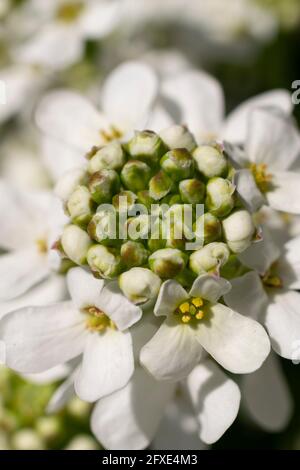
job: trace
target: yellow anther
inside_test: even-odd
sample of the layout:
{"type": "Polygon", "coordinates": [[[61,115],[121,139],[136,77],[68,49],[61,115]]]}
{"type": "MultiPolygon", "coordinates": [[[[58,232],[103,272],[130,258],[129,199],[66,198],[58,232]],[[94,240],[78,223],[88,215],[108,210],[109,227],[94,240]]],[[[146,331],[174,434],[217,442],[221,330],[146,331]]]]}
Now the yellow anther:
{"type": "Polygon", "coordinates": [[[199,320],[203,319],[204,315],[204,311],[202,310],[198,310],[198,311],[195,316],[197,320],[199,320]]]}
{"type": "Polygon", "coordinates": [[[116,327],[115,325],[109,317],[101,310],[94,306],[91,306],[84,309],[83,308],[83,312],[87,314],[87,318],[86,323],[87,328],[93,331],[96,331],[101,332],[106,330],[106,328],[110,328],[115,329],[116,327]]]}
{"type": "Polygon", "coordinates": [[[48,248],[47,243],[45,239],[40,239],[36,240],[36,242],[37,248],[39,252],[39,253],[44,254],[48,252],[48,248]]]}
{"type": "Polygon", "coordinates": [[[100,135],[105,142],[110,142],[114,140],[119,139],[121,138],[123,134],[122,133],[120,130],[113,126],[110,126],[109,130],[101,129],[99,130],[100,135]]]}
{"type": "Polygon", "coordinates": [[[191,320],[191,316],[189,315],[183,315],[181,319],[183,323],[189,323],[191,320]]]}
{"type": "Polygon", "coordinates": [[[186,302],[182,303],[179,307],[180,312],[184,314],[189,312],[190,308],[189,302],[186,302]]]}
{"type": "Polygon", "coordinates": [[[77,20],[81,13],[84,8],[84,3],[83,1],[79,1],[73,0],[75,1],[65,1],[67,2],[61,4],[59,7],[56,12],[56,19],[65,23],[71,23],[77,20]]]}
{"type": "Polygon", "coordinates": [[[203,305],[203,301],[202,298],[198,297],[194,298],[193,297],[191,301],[192,303],[195,307],[201,307],[203,305]]]}
{"type": "Polygon", "coordinates": [[[250,164],[250,169],[252,173],[256,183],[258,187],[263,193],[268,191],[270,187],[270,184],[272,180],[272,175],[267,173],[267,165],[265,164],[257,164],[254,163],[250,164]]]}
{"type": "Polygon", "coordinates": [[[277,288],[282,287],[282,282],[279,276],[270,276],[264,279],[264,283],[266,286],[273,287],[277,288]]]}

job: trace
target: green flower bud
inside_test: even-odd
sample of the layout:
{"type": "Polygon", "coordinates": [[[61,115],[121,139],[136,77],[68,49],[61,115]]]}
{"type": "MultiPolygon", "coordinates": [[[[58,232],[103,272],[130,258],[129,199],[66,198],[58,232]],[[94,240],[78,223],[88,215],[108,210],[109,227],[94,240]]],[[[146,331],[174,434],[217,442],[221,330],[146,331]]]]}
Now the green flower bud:
{"type": "Polygon", "coordinates": [[[70,171],[69,171],[62,176],[57,183],[54,190],[57,196],[64,201],[67,201],[71,195],[79,185],[81,185],[85,183],[87,179],[85,169],[81,168],[76,168],[70,171]]]}
{"type": "Polygon", "coordinates": [[[87,233],[76,225],[69,225],[64,227],[61,239],[61,245],[66,256],[77,265],[82,265],[86,263],[86,259],[88,250],[91,246],[92,242],[90,238],[87,233]]]}
{"type": "Polygon", "coordinates": [[[114,278],[120,274],[121,270],[121,259],[118,253],[113,248],[109,248],[105,246],[101,245],[94,245],[88,250],[87,257],[87,261],[93,273],[97,276],[99,275],[104,278],[110,279],[114,278]]]}
{"type": "Polygon", "coordinates": [[[225,176],[227,172],[228,168],[227,160],[223,153],[218,148],[213,146],[204,145],[198,147],[194,150],[193,154],[198,170],[207,178],[211,178],[219,176],[225,176]]]}
{"type": "Polygon", "coordinates": [[[228,216],[227,218],[222,221],[223,232],[227,243],[231,250],[235,253],[240,253],[250,246],[251,242],[254,237],[256,229],[251,215],[247,210],[242,209],[236,211],[228,216]]]}
{"type": "Polygon", "coordinates": [[[164,143],[171,149],[186,148],[190,153],[196,146],[196,142],[193,135],[191,134],[185,126],[178,125],[174,125],[160,132],[160,136],[164,143]]]}
{"type": "Polygon", "coordinates": [[[67,209],[73,223],[79,225],[83,226],[87,224],[91,218],[92,215],[93,203],[89,190],[84,186],[78,186],[74,191],[69,198],[67,202],[67,209]]]}
{"type": "Polygon", "coordinates": [[[148,252],[142,243],[137,242],[129,240],[122,245],[120,250],[122,262],[126,267],[130,268],[144,265],[147,261],[148,257],[148,252]]]}
{"type": "Polygon", "coordinates": [[[218,177],[215,177],[208,181],[206,189],[207,194],[205,204],[209,212],[218,217],[224,217],[229,214],[232,210],[234,206],[234,196],[235,187],[229,180],[218,177]]]}
{"type": "Polygon", "coordinates": [[[137,160],[129,160],[124,166],[121,172],[121,180],[125,187],[134,192],[140,191],[147,188],[148,183],[151,177],[151,170],[149,166],[145,163],[141,161],[137,160]]]}
{"type": "Polygon", "coordinates": [[[175,205],[183,203],[182,202],[181,198],[179,194],[170,194],[166,196],[160,201],[162,204],[166,204],[170,206],[175,205]]]}
{"type": "Polygon", "coordinates": [[[166,244],[166,240],[163,237],[162,230],[162,226],[161,222],[158,226],[157,224],[152,231],[151,236],[152,237],[147,240],[147,245],[149,250],[152,252],[165,248],[166,244]]]}
{"type": "Polygon", "coordinates": [[[179,275],[175,277],[176,281],[180,283],[183,287],[190,288],[197,276],[194,272],[187,268],[185,268],[179,275]]]}
{"type": "Polygon", "coordinates": [[[166,149],[160,137],[153,131],[146,130],[144,131],[136,131],[134,137],[128,142],[127,147],[129,153],[134,159],[142,160],[150,165],[155,164],[164,153],[166,149]]]}
{"type": "Polygon", "coordinates": [[[40,416],[36,422],[36,429],[38,433],[45,441],[50,442],[58,438],[62,431],[62,424],[60,420],[57,416],[40,416]]]}
{"type": "Polygon", "coordinates": [[[193,214],[193,210],[191,205],[185,204],[175,204],[169,208],[164,215],[163,220],[162,226],[163,232],[163,236],[166,240],[166,247],[172,248],[176,248],[184,250],[186,242],[194,240],[194,234],[192,228],[193,214]]]}
{"type": "Polygon", "coordinates": [[[205,272],[214,273],[218,272],[221,266],[223,266],[228,260],[230,253],[229,249],[225,243],[218,242],[214,242],[209,244],[198,250],[192,253],[190,257],[189,264],[191,270],[198,275],[205,272]]]}
{"type": "Polygon", "coordinates": [[[191,179],[182,180],[179,184],[179,190],[182,201],[186,203],[195,204],[201,203],[204,201],[205,193],[205,184],[199,180],[195,178],[191,179]]]}
{"type": "Polygon", "coordinates": [[[223,277],[228,280],[243,276],[245,273],[249,271],[249,269],[243,265],[239,259],[238,259],[237,255],[231,254],[227,262],[221,268],[220,272],[220,276],[223,277]]]}
{"type": "Polygon", "coordinates": [[[138,240],[142,239],[143,240],[148,239],[149,231],[150,233],[151,224],[151,220],[149,215],[147,214],[141,214],[141,215],[134,217],[128,219],[126,223],[127,225],[127,229],[128,237],[132,240],[138,240]]]}
{"type": "Polygon", "coordinates": [[[117,217],[115,211],[101,209],[95,213],[90,222],[87,228],[89,234],[92,239],[100,243],[105,244],[113,244],[118,242],[118,236],[117,217]]]}
{"type": "Polygon", "coordinates": [[[179,274],[185,268],[187,260],[187,256],[178,249],[164,248],[153,253],[149,258],[149,264],[152,271],[156,273],[159,277],[163,278],[173,278],[179,274]]]}
{"type": "Polygon", "coordinates": [[[124,294],[129,300],[135,304],[139,304],[143,303],[148,302],[155,299],[158,295],[161,284],[161,280],[158,275],[157,275],[150,270],[145,268],[135,267],[123,273],[119,277],[119,285],[124,294]]]}
{"type": "Polygon", "coordinates": [[[138,203],[143,204],[149,210],[151,209],[151,205],[156,203],[156,201],[152,198],[150,197],[149,190],[142,190],[144,191],[140,191],[137,193],[138,199],[138,203]]]}
{"type": "Polygon", "coordinates": [[[160,164],[163,170],[175,181],[179,181],[186,178],[193,176],[194,168],[194,162],[191,155],[187,150],[183,148],[171,150],[164,155],[160,161],[160,164]]]}
{"type": "Polygon", "coordinates": [[[137,198],[136,194],[131,191],[121,191],[112,198],[112,203],[115,209],[119,212],[125,211],[126,212],[130,210],[134,205],[137,199],[137,198]]]}
{"type": "Polygon", "coordinates": [[[120,187],[120,182],[118,174],[114,170],[104,169],[97,172],[90,176],[88,186],[92,197],[95,202],[99,204],[111,202],[112,196],[119,191],[120,187]]]}
{"type": "Polygon", "coordinates": [[[152,198],[157,201],[157,200],[161,199],[168,194],[171,190],[173,186],[173,183],[171,179],[167,174],[162,171],[161,171],[152,177],[149,183],[149,193],[152,198]]]}
{"type": "Polygon", "coordinates": [[[98,150],[93,156],[90,160],[88,164],[88,172],[91,174],[106,169],[117,170],[121,169],[125,162],[125,154],[122,147],[120,143],[116,142],[111,142],[98,150]]]}
{"type": "Polygon", "coordinates": [[[207,212],[198,218],[194,225],[193,224],[193,229],[195,233],[196,238],[203,240],[203,243],[206,244],[213,242],[221,238],[222,232],[222,228],[221,223],[218,218],[211,213],[207,212]]]}

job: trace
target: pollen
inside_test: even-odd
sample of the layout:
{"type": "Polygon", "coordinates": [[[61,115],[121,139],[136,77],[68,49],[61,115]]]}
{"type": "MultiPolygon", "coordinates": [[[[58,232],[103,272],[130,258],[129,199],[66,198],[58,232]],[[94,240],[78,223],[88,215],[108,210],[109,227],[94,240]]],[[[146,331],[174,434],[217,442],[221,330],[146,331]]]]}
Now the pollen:
{"type": "Polygon", "coordinates": [[[114,140],[120,139],[123,135],[123,133],[118,129],[114,126],[110,126],[109,130],[100,129],[99,134],[100,132],[100,135],[105,142],[108,143],[114,140]]]}
{"type": "Polygon", "coordinates": [[[45,239],[40,239],[36,240],[36,245],[39,253],[44,254],[46,254],[48,252],[48,248],[47,243],[45,239]]]}
{"type": "Polygon", "coordinates": [[[182,323],[187,324],[192,323],[194,324],[203,319],[205,315],[204,306],[204,302],[205,302],[202,298],[198,297],[194,297],[181,303],[177,308],[174,313],[178,320],[182,323]]]}
{"type": "Polygon", "coordinates": [[[250,166],[250,170],[258,187],[262,193],[269,191],[272,180],[272,175],[267,172],[267,165],[265,164],[258,164],[252,163],[250,166]]]}
{"type": "Polygon", "coordinates": [[[69,1],[71,2],[66,2],[61,4],[57,10],[56,13],[56,19],[65,23],[71,23],[75,22],[82,12],[82,11],[84,7],[84,2],[80,1],[69,1]]]}
{"type": "Polygon", "coordinates": [[[277,272],[277,267],[276,263],[274,263],[262,278],[262,281],[265,286],[265,287],[272,288],[281,288],[283,287],[283,283],[281,278],[280,277],[277,272]]]}
{"type": "Polygon", "coordinates": [[[94,306],[90,306],[83,309],[83,314],[84,312],[87,316],[86,323],[87,330],[88,329],[92,331],[104,332],[108,328],[116,329],[115,325],[112,321],[103,311],[98,308],[94,306]]]}

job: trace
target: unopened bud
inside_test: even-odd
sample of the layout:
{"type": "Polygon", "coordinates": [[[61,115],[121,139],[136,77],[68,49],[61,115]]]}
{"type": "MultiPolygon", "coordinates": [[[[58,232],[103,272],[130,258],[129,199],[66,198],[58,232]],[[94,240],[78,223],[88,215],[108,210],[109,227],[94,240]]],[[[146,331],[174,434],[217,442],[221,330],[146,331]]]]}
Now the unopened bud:
{"type": "Polygon", "coordinates": [[[134,137],[128,142],[127,147],[129,153],[133,158],[137,159],[142,160],[150,165],[157,163],[159,159],[164,153],[166,149],[160,137],[153,131],[146,130],[144,131],[136,131],[134,137]]]}
{"type": "Polygon", "coordinates": [[[167,128],[160,132],[160,136],[164,143],[171,149],[185,148],[191,152],[196,146],[196,142],[193,135],[191,134],[185,126],[178,125],[174,125],[167,128]]]}
{"type": "Polygon", "coordinates": [[[92,243],[90,238],[87,233],[76,225],[69,225],[64,228],[61,239],[61,244],[64,252],[69,259],[78,265],[82,265],[86,263],[87,252],[90,247],[92,243]]]}
{"type": "Polygon", "coordinates": [[[104,278],[110,279],[114,278],[120,274],[121,270],[121,259],[117,251],[112,248],[107,247],[102,245],[94,245],[88,250],[87,257],[87,261],[94,275],[99,275],[104,278]]]}
{"type": "Polygon", "coordinates": [[[132,302],[136,304],[144,303],[155,299],[158,295],[161,284],[161,280],[160,277],[147,268],[135,267],[121,274],[119,278],[119,284],[121,289],[126,297],[132,302]]]}
{"type": "Polygon", "coordinates": [[[128,237],[132,240],[143,240],[148,239],[149,231],[150,233],[151,224],[151,220],[149,215],[147,214],[142,214],[140,215],[135,217],[129,218],[126,222],[128,237]]]}
{"type": "Polygon", "coordinates": [[[120,187],[120,182],[118,174],[114,170],[104,169],[97,172],[90,176],[88,186],[92,197],[95,202],[99,204],[106,203],[110,202],[113,196],[119,191],[120,187]]]}
{"type": "Polygon", "coordinates": [[[157,274],[161,278],[165,279],[173,278],[176,276],[185,268],[187,260],[187,256],[182,252],[178,249],[164,248],[153,253],[149,258],[149,263],[151,270],[157,274]]]}
{"type": "Polygon", "coordinates": [[[207,178],[211,178],[219,176],[225,176],[228,169],[227,160],[223,154],[218,148],[213,146],[204,145],[198,147],[194,150],[193,154],[198,170],[207,178]]]}
{"type": "Polygon", "coordinates": [[[235,187],[229,180],[218,177],[216,177],[209,180],[207,184],[206,191],[207,193],[205,203],[207,210],[217,217],[224,217],[229,214],[232,210],[234,206],[234,196],[235,187]]]}
{"type": "Polygon", "coordinates": [[[157,200],[161,199],[167,195],[171,190],[173,186],[173,184],[172,180],[167,174],[162,171],[161,171],[156,174],[156,175],[152,177],[149,183],[149,193],[151,197],[155,200],[157,200]]]}
{"type": "Polygon", "coordinates": [[[92,218],[87,228],[89,234],[92,239],[100,243],[105,244],[114,244],[117,240],[117,217],[115,211],[110,211],[103,209],[96,212],[92,218]]]}
{"type": "Polygon", "coordinates": [[[140,191],[146,189],[149,181],[151,177],[151,170],[149,166],[145,163],[141,161],[137,160],[129,160],[124,166],[121,172],[121,180],[125,187],[134,192],[140,191]]]}
{"type": "Polygon", "coordinates": [[[191,270],[198,275],[205,272],[213,273],[217,273],[219,271],[220,267],[224,265],[228,260],[230,253],[229,249],[225,243],[219,242],[215,242],[209,244],[194,252],[191,254],[189,264],[191,270]]]}
{"type": "Polygon", "coordinates": [[[114,207],[118,212],[129,211],[134,205],[137,199],[137,198],[136,194],[131,191],[122,191],[112,197],[112,203],[114,207]]]}
{"type": "Polygon", "coordinates": [[[183,148],[171,150],[164,155],[161,160],[160,164],[163,170],[175,181],[179,181],[186,178],[193,176],[194,168],[194,163],[193,159],[191,155],[187,150],[183,148]]]}
{"type": "Polygon", "coordinates": [[[147,261],[148,257],[148,252],[142,243],[137,242],[129,240],[122,245],[120,250],[122,262],[126,267],[130,268],[144,265],[147,261]]]}
{"type": "Polygon", "coordinates": [[[78,186],[74,191],[69,198],[67,202],[67,209],[73,223],[79,225],[86,225],[89,221],[91,219],[93,206],[93,201],[90,193],[86,186],[78,186]]]}
{"type": "Polygon", "coordinates": [[[67,172],[60,178],[55,187],[54,191],[57,196],[63,201],[67,201],[78,185],[83,185],[86,180],[86,172],[84,168],[77,168],[67,172]]]}
{"type": "Polygon", "coordinates": [[[222,233],[222,228],[221,223],[218,218],[211,213],[207,212],[198,218],[195,223],[193,227],[195,234],[196,238],[203,240],[203,243],[206,244],[213,242],[217,240],[221,237],[222,233]]]}
{"type": "Polygon", "coordinates": [[[116,142],[112,142],[97,150],[97,151],[90,160],[88,164],[88,173],[92,174],[99,171],[104,169],[119,170],[124,165],[125,161],[125,155],[122,147],[120,143],[116,142]]]}
{"type": "Polygon", "coordinates": [[[227,218],[222,221],[223,232],[227,243],[231,250],[235,253],[240,253],[250,246],[251,242],[253,239],[256,230],[251,214],[246,210],[242,209],[236,211],[228,216],[227,218]]]}
{"type": "Polygon", "coordinates": [[[195,178],[191,179],[185,179],[179,183],[179,190],[182,201],[186,203],[195,204],[199,204],[203,202],[205,197],[205,184],[199,180],[195,178]]]}
{"type": "Polygon", "coordinates": [[[149,193],[149,190],[142,190],[144,191],[139,191],[137,194],[139,203],[144,205],[148,210],[151,209],[151,205],[154,204],[155,204],[155,200],[152,198],[151,197],[149,193]]]}

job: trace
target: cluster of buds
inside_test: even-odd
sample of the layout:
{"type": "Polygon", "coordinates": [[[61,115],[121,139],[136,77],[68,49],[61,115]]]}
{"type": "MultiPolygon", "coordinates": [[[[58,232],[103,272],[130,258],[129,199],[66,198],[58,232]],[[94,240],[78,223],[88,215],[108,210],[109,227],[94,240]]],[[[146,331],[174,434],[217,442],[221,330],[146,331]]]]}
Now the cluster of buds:
{"type": "Polygon", "coordinates": [[[92,148],[86,156],[88,162],[83,169],[73,171],[64,176],[57,186],[57,192],[63,200],[70,222],[65,228],[58,244],[63,255],[77,265],[87,265],[96,277],[107,279],[118,278],[120,286],[126,296],[135,303],[144,303],[156,297],[162,280],[174,278],[187,288],[201,272],[218,273],[234,257],[249,247],[256,237],[256,228],[251,215],[243,205],[233,183],[234,170],[222,146],[218,144],[197,146],[193,136],[185,126],[173,126],[157,134],[148,130],[136,132],[132,139],[125,143],[113,141],[104,146],[92,148]]]}

